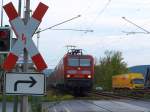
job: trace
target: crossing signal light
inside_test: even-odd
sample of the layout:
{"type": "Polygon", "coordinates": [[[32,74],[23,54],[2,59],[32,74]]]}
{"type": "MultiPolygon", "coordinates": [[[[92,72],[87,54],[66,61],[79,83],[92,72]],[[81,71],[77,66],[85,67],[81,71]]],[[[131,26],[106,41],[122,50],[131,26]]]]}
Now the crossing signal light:
{"type": "Polygon", "coordinates": [[[0,53],[6,53],[10,51],[11,47],[11,28],[9,27],[0,27],[0,53]]]}

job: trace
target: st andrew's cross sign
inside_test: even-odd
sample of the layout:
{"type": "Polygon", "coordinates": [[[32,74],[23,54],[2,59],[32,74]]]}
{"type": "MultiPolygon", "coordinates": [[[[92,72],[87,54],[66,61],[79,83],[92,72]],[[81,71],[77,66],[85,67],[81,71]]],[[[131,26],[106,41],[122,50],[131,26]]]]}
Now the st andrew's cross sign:
{"type": "Polygon", "coordinates": [[[42,3],[39,3],[38,7],[37,7],[32,16],[26,25],[25,25],[23,21],[19,16],[17,12],[12,3],[13,2],[11,2],[3,6],[6,13],[9,18],[10,23],[14,31],[16,36],[18,39],[17,41],[8,55],[6,59],[3,64],[3,67],[5,71],[11,71],[15,65],[17,60],[18,60],[19,55],[21,54],[24,48],[26,48],[30,55],[38,71],[41,71],[48,67],[47,66],[45,62],[35,45],[32,39],[32,37],[36,30],[40,24],[44,15],[46,12],[48,8],[48,6],[42,3]]]}

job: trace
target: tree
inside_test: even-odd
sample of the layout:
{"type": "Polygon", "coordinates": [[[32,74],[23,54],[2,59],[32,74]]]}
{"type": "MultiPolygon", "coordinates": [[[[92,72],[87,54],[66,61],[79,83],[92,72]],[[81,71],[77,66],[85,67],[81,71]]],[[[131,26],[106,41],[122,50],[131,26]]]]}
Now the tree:
{"type": "Polygon", "coordinates": [[[105,51],[105,57],[102,58],[102,56],[99,61],[99,65],[96,65],[95,68],[95,84],[103,87],[104,89],[109,90],[111,89],[112,85],[112,76],[124,73],[127,73],[128,72],[127,65],[123,60],[122,55],[122,53],[118,51],[105,51]]]}

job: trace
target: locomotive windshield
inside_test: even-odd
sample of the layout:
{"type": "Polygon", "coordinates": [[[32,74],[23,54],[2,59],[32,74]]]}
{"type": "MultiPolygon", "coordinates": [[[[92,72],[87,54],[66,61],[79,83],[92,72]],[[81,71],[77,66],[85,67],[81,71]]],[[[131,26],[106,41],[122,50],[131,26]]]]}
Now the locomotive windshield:
{"type": "Polygon", "coordinates": [[[90,59],[80,59],[80,66],[90,66],[90,59]]]}
{"type": "Polygon", "coordinates": [[[91,62],[90,59],[85,59],[73,58],[69,58],[68,61],[68,66],[79,66],[86,67],[91,66],[91,62]]]}
{"type": "Polygon", "coordinates": [[[76,58],[69,58],[68,61],[68,65],[71,66],[79,66],[79,60],[76,58]]]}

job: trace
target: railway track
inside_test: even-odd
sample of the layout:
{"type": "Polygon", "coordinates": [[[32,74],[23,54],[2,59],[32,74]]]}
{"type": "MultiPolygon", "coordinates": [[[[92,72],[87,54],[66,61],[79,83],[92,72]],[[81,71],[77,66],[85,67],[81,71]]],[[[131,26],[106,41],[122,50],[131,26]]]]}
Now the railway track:
{"type": "MultiPolygon", "coordinates": [[[[111,92],[104,92],[96,91],[92,91],[88,93],[89,96],[93,95],[99,97],[101,97],[105,99],[125,99],[134,100],[132,99],[137,100],[143,100],[145,99],[141,96],[133,96],[135,95],[132,96],[120,94],[111,92]]],[[[150,91],[149,90],[149,92],[150,92],[150,91]]]]}

